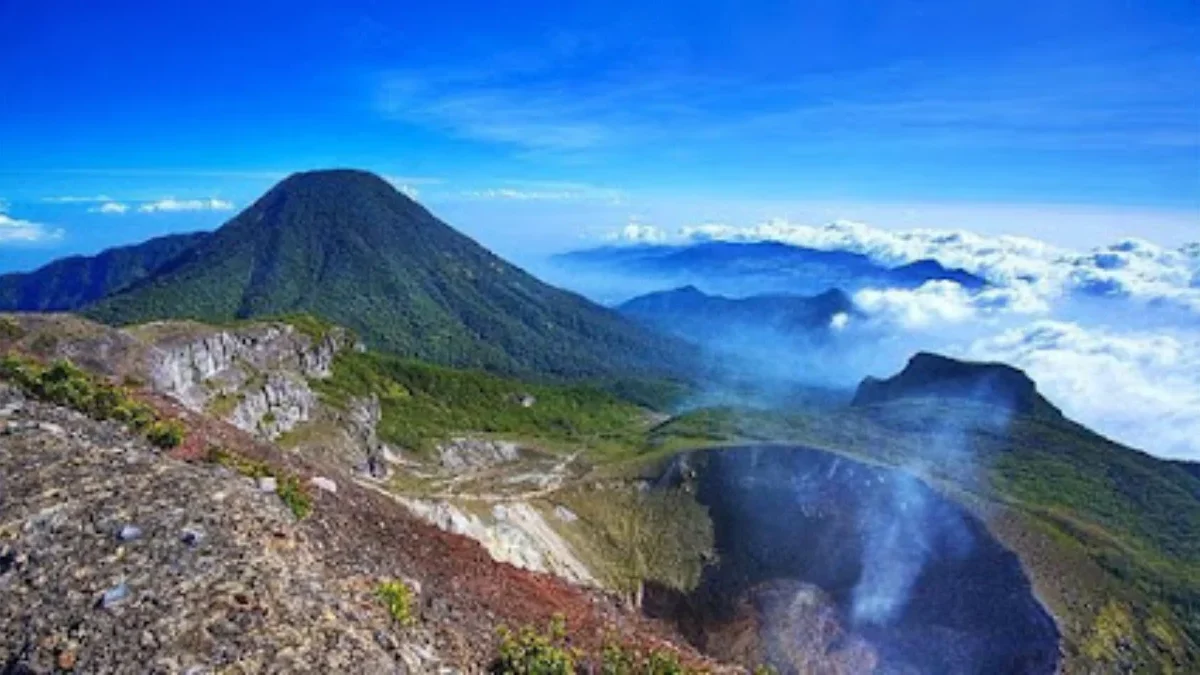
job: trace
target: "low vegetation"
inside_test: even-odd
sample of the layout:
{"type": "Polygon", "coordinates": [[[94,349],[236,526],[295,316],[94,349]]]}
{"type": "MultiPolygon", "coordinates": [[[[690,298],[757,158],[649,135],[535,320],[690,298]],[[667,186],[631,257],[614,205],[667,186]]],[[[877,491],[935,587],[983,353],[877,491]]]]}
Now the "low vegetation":
{"type": "Polygon", "coordinates": [[[642,650],[611,642],[597,653],[589,653],[572,645],[564,618],[554,617],[544,631],[529,625],[515,632],[502,627],[499,653],[491,668],[493,675],[574,675],[578,673],[599,673],[603,675],[698,675],[707,671],[699,670],[683,665],[675,653],[664,650],[642,650]]]}
{"type": "Polygon", "coordinates": [[[89,373],[64,360],[58,360],[46,367],[36,360],[9,353],[0,359],[0,380],[9,381],[30,396],[79,411],[95,419],[116,421],[143,435],[153,444],[164,449],[174,448],[183,442],[185,435],[184,427],[176,420],[162,419],[153,408],[134,399],[128,390],[89,373]]]}
{"type": "Polygon", "coordinates": [[[24,335],[24,331],[20,324],[12,317],[4,316],[0,316],[0,341],[15,341],[21,339],[24,335]]]}
{"type": "Polygon", "coordinates": [[[645,413],[639,407],[588,385],[555,385],[533,384],[476,371],[450,369],[372,352],[344,352],[337,357],[331,378],[313,381],[313,386],[328,404],[345,408],[355,399],[378,396],[383,415],[377,432],[385,442],[422,451],[453,435],[470,431],[538,439],[548,446],[584,446],[600,452],[636,443],[645,424],[645,413]]]}
{"type": "Polygon", "coordinates": [[[401,626],[409,626],[416,623],[414,594],[411,588],[403,580],[390,580],[382,582],[377,586],[375,594],[383,603],[391,617],[401,626]]]}
{"type": "Polygon", "coordinates": [[[636,592],[643,581],[651,581],[682,591],[690,591],[697,585],[704,565],[712,559],[714,542],[712,522],[705,509],[691,495],[675,490],[640,491],[635,488],[591,489],[582,487],[560,492],[555,496],[579,518],[576,522],[562,528],[577,550],[589,559],[590,565],[611,587],[627,592],[636,592]]]}
{"type": "Polygon", "coordinates": [[[298,520],[308,516],[313,510],[312,497],[300,477],[289,472],[280,470],[263,461],[252,459],[221,448],[209,448],[208,461],[227,467],[244,476],[255,479],[267,477],[273,477],[276,481],[276,493],[279,498],[298,520]]]}

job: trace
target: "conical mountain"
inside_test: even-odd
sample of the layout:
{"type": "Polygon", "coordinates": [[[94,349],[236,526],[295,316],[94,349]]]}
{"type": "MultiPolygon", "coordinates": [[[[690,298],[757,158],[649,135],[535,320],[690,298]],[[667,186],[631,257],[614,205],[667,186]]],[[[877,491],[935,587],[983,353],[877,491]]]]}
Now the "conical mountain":
{"type": "Polygon", "coordinates": [[[297,173],[282,181],[235,218],[153,276],[84,310],[85,315],[111,323],[128,323],[167,318],[190,318],[211,321],[306,312],[354,329],[372,346],[400,354],[452,365],[567,376],[679,372],[689,350],[579,296],[545,284],[456,231],[377,176],[353,169],[297,173]]]}

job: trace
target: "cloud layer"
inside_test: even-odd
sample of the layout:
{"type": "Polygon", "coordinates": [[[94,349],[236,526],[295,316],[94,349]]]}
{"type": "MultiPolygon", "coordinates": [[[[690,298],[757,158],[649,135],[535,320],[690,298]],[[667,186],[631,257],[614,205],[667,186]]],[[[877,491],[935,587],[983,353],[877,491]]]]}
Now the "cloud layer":
{"type": "MultiPolygon", "coordinates": [[[[969,359],[1002,361],[1027,370],[1045,394],[1072,417],[1117,440],[1159,455],[1200,461],[1200,242],[1172,250],[1141,239],[1127,239],[1088,251],[1068,250],[1028,237],[988,237],[965,231],[924,229],[886,230],[844,220],[815,227],[776,220],[748,227],[709,224],[687,227],[671,234],[645,225],[632,225],[614,234],[615,239],[641,243],[772,240],[815,249],[856,252],[892,267],[928,258],[979,275],[989,284],[975,291],[951,281],[931,281],[915,289],[869,288],[857,292],[853,299],[866,316],[849,322],[868,322],[899,336],[889,348],[906,355],[914,349],[930,349],[969,359]]],[[[869,369],[890,359],[878,359],[869,369]]]]}
{"type": "Polygon", "coordinates": [[[1129,330],[1119,332],[1067,322],[1041,320],[973,343],[963,356],[1003,361],[1024,369],[1037,381],[1041,391],[1063,408],[1066,414],[1109,436],[1141,446],[1154,454],[1200,461],[1200,334],[1148,332],[1129,330]]]}
{"type": "MultiPolygon", "coordinates": [[[[1036,304],[1035,297],[1045,304],[1067,294],[1134,299],[1148,303],[1172,305],[1200,314],[1200,242],[1172,250],[1141,239],[1128,239],[1086,252],[1067,250],[1033,238],[1009,236],[989,237],[962,230],[913,229],[909,230],[887,230],[852,221],[838,221],[816,226],[773,220],[747,227],[712,224],[685,227],[672,236],[658,230],[654,235],[660,240],[694,241],[713,240],[740,241],[777,241],[814,249],[848,251],[863,254],[885,265],[899,265],[925,259],[936,260],[947,267],[963,269],[985,279],[997,287],[1013,289],[1024,298],[1014,298],[1013,306],[1028,313],[1036,304]]],[[[915,292],[914,302],[926,300],[929,294],[946,292],[936,288],[915,292]]],[[[982,299],[985,305],[996,297],[982,299]]]]}

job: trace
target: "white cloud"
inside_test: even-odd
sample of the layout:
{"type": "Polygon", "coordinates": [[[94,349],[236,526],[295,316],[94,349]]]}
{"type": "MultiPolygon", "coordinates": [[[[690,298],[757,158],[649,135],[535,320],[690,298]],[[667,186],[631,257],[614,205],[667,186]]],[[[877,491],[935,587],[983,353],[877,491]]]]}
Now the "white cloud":
{"type": "Polygon", "coordinates": [[[90,213],[113,214],[124,214],[131,208],[126,204],[113,201],[107,201],[100,204],[93,206],[88,209],[90,213]]]}
{"type": "Polygon", "coordinates": [[[1057,247],[1033,238],[1009,236],[983,236],[968,231],[929,229],[887,230],[852,221],[835,221],[822,226],[797,224],[782,220],[773,220],[749,227],[709,224],[682,228],[677,236],[686,241],[724,240],[729,241],[777,241],[820,250],[841,250],[863,254],[885,265],[897,265],[930,258],[950,268],[960,268],[984,278],[993,285],[1034,293],[1046,303],[1066,294],[1132,298],[1147,302],[1166,303],[1200,313],[1200,246],[1192,244],[1173,251],[1142,240],[1128,239],[1086,252],[1057,247]]]}
{"type": "Polygon", "coordinates": [[[1157,455],[1200,460],[1200,367],[1200,337],[1197,333],[1124,331],[1086,327],[1070,322],[1043,320],[973,342],[963,356],[984,360],[999,360],[1023,368],[1036,380],[1041,391],[1072,417],[1113,438],[1157,455]]]}
{"type": "Polygon", "coordinates": [[[420,185],[434,185],[439,184],[443,181],[440,178],[416,176],[404,176],[386,175],[382,177],[397,190],[411,199],[416,200],[420,193],[420,185]]]}
{"type": "Polygon", "coordinates": [[[235,207],[231,202],[216,198],[181,200],[170,197],[156,201],[143,203],[138,207],[138,211],[145,213],[165,212],[198,211],[208,210],[219,211],[231,210],[235,207]]]}
{"type": "Polygon", "coordinates": [[[66,204],[75,203],[92,203],[112,201],[112,198],[105,195],[98,195],[94,196],[64,196],[46,197],[42,198],[41,202],[52,203],[66,204]]]}
{"type": "Polygon", "coordinates": [[[664,243],[668,240],[669,236],[667,232],[655,226],[644,224],[631,220],[625,227],[607,237],[611,241],[616,241],[653,244],[664,243]]]}
{"type": "Polygon", "coordinates": [[[915,289],[888,288],[884,289],[864,289],[856,292],[853,299],[856,305],[876,319],[892,321],[907,329],[927,328],[940,324],[954,324],[1012,314],[1044,314],[1050,312],[1050,306],[1027,287],[1005,288],[988,288],[977,292],[966,289],[956,282],[947,280],[930,281],[915,289]]]}
{"type": "Polygon", "coordinates": [[[0,245],[25,243],[30,244],[56,240],[61,238],[63,234],[62,230],[42,224],[20,219],[14,218],[4,213],[0,213],[0,245]]]}
{"type": "Polygon", "coordinates": [[[578,197],[569,191],[538,191],[520,190],[509,188],[495,188],[489,189],[463,192],[462,196],[472,199],[496,199],[526,201],[534,200],[541,201],[554,201],[569,200],[578,197]]]}
{"type": "Polygon", "coordinates": [[[462,198],[473,200],[547,201],[561,202],[568,201],[606,202],[619,205],[624,200],[623,193],[619,190],[574,183],[566,183],[539,181],[530,182],[514,181],[510,186],[464,191],[458,193],[462,198]]]}

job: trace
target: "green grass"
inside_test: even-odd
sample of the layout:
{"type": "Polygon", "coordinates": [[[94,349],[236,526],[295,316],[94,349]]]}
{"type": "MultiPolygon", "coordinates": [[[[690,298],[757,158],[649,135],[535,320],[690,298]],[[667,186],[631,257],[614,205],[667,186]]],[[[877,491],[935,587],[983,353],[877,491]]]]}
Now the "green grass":
{"type": "Polygon", "coordinates": [[[475,371],[450,369],[376,353],[343,352],[336,358],[332,377],[311,383],[326,403],[344,409],[354,400],[373,396],[379,397],[382,418],[377,432],[383,441],[418,451],[429,450],[435,443],[459,433],[475,432],[546,441],[549,447],[579,446],[603,453],[638,443],[647,418],[643,409],[595,387],[584,385],[557,385],[533,384],[475,371]],[[536,400],[531,406],[522,405],[525,396],[536,400]]]}

